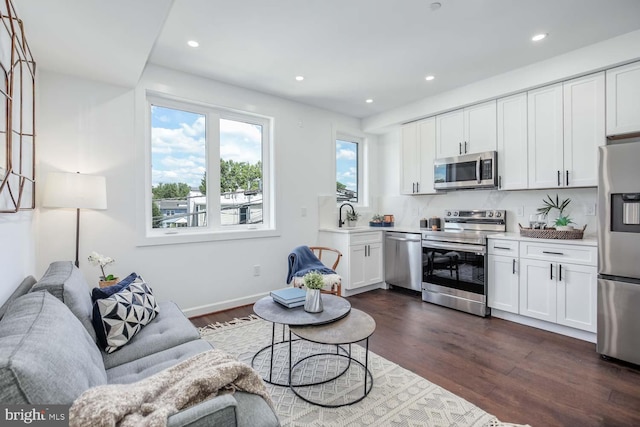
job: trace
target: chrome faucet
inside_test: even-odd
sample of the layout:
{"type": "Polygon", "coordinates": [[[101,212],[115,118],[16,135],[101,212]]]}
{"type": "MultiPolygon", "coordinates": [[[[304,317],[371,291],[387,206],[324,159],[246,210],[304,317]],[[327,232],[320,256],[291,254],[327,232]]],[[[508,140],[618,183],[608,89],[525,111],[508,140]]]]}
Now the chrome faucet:
{"type": "Polygon", "coordinates": [[[339,208],[339,227],[341,228],[345,221],[342,220],[342,209],[344,206],[348,206],[351,208],[351,212],[354,213],[355,213],[355,211],[353,207],[350,203],[343,203],[339,208]]]}

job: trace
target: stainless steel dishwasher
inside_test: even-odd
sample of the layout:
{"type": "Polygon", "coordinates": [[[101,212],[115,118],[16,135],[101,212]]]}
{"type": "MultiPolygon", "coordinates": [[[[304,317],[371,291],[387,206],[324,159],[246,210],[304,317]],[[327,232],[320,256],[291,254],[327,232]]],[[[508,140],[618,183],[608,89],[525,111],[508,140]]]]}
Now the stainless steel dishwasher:
{"type": "Polygon", "coordinates": [[[385,232],[385,281],[389,285],[406,288],[420,292],[422,279],[422,259],[421,234],[417,233],[389,232],[385,232]]]}

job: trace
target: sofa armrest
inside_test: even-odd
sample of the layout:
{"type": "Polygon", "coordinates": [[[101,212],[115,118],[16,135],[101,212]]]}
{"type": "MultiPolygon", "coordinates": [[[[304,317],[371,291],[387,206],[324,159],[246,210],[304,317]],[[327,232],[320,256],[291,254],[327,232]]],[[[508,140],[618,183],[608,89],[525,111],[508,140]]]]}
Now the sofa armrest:
{"type": "Polygon", "coordinates": [[[167,427],[181,427],[185,426],[194,427],[203,427],[216,426],[233,427],[237,426],[236,419],[237,402],[232,394],[224,394],[205,401],[179,412],[169,417],[167,421],[167,427]]]}

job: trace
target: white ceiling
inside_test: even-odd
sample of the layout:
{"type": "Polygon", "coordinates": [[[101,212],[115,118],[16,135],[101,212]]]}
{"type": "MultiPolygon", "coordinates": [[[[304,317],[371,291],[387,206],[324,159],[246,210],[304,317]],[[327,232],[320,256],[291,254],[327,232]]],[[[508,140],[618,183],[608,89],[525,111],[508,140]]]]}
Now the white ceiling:
{"type": "Polygon", "coordinates": [[[443,7],[432,12],[432,0],[124,0],[13,0],[25,25],[26,36],[39,67],[120,85],[135,86],[147,62],[272,94],[360,118],[371,116],[441,92],[539,61],[640,28],[640,0],[439,0],[443,7]],[[536,44],[531,42],[530,37],[539,32],[550,33],[548,38],[536,44]],[[185,43],[192,39],[200,41],[200,48],[190,48],[185,43]],[[424,81],[427,74],[435,75],[435,81],[424,81]],[[302,74],[306,79],[299,83],[293,78],[302,74]],[[364,103],[367,98],[375,100],[370,104],[364,103]]]}

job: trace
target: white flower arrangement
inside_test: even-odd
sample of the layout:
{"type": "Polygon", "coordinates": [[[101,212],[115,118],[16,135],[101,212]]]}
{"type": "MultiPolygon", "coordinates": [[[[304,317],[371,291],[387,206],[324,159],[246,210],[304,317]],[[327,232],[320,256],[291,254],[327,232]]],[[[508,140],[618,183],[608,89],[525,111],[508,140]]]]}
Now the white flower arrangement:
{"type": "Polygon", "coordinates": [[[102,272],[102,279],[105,281],[109,281],[117,278],[112,274],[108,275],[105,274],[104,267],[115,262],[113,258],[102,255],[94,251],[90,255],[87,260],[93,265],[98,265],[102,272]]]}

